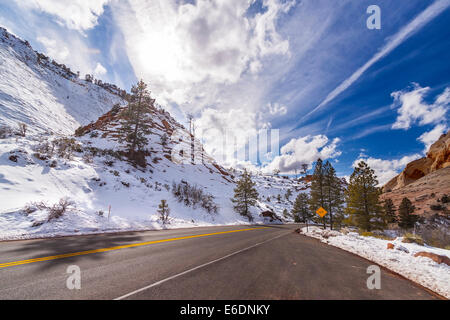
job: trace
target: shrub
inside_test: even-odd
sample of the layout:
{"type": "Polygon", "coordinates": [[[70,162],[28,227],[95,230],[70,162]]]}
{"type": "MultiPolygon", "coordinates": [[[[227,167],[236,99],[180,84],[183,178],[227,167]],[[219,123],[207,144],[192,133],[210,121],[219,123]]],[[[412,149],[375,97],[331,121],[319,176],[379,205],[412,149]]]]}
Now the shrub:
{"type": "Polygon", "coordinates": [[[115,176],[117,177],[120,176],[120,173],[116,170],[112,171],[109,172],[111,173],[115,176]]]}
{"type": "Polygon", "coordinates": [[[27,136],[26,135],[27,129],[27,125],[24,123],[18,123],[18,135],[19,135],[23,137],[27,136]]]}
{"type": "Polygon", "coordinates": [[[450,197],[447,195],[445,195],[441,198],[441,202],[445,204],[448,203],[450,203],[450,197]]]}
{"type": "Polygon", "coordinates": [[[75,130],[75,136],[80,137],[84,135],[84,128],[80,126],[80,127],[75,130]]]}
{"type": "MultiPolygon", "coordinates": [[[[359,234],[360,235],[364,237],[373,237],[378,239],[387,240],[394,240],[394,238],[386,236],[382,234],[379,234],[371,232],[366,232],[360,231],[359,234]]],[[[343,230],[341,230],[342,233],[347,234],[351,231],[350,230],[346,228],[343,228],[343,230]]]]}
{"type": "Polygon", "coordinates": [[[203,189],[195,185],[193,186],[183,180],[180,184],[173,182],[172,187],[172,193],[176,199],[177,198],[180,203],[183,203],[187,206],[191,206],[195,208],[199,206],[206,210],[209,213],[217,213],[219,209],[218,205],[214,201],[214,196],[203,191],[203,189]]]}
{"type": "Polygon", "coordinates": [[[54,140],[53,143],[57,148],[57,152],[59,157],[71,160],[73,156],[73,153],[76,152],[80,153],[83,151],[81,145],[73,138],[68,138],[65,137],[54,140]]]}
{"type": "Polygon", "coordinates": [[[442,205],[438,204],[432,204],[434,205],[430,205],[430,209],[434,211],[439,211],[444,210],[444,207],[442,205]]]}
{"type": "Polygon", "coordinates": [[[164,225],[170,222],[169,216],[170,214],[170,208],[169,208],[166,200],[161,200],[161,203],[159,204],[157,212],[158,212],[159,216],[161,221],[164,225]]]}
{"type": "Polygon", "coordinates": [[[424,245],[424,241],[421,236],[417,235],[414,235],[410,233],[405,233],[403,237],[402,243],[414,243],[418,244],[422,246],[424,245]]]}
{"type": "Polygon", "coordinates": [[[9,137],[13,136],[13,130],[9,127],[5,125],[1,126],[0,127],[0,139],[5,139],[9,137]]]}
{"type": "Polygon", "coordinates": [[[38,144],[33,146],[32,149],[36,153],[32,154],[37,158],[41,160],[45,160],[52,157],[54,153],[55,145],[50,143],[47,139],[41,139],[38,144]]]}
{"type": "Polygon", "coordinates": [[[108,160],[104,162],[105,165],[109,167],[112,167],[114,165],[114,161],[113,161],[108,160]]]}
{"type": "Polygon", "coordinates": [[[117,115],[120,111],[121,108],[119,103],[115,104],[114,104],[111,110],[111,114],[113,115],[117,115]]]}
{"type": "Polygon", "coordinates": [[[34,213],[34,212],[38,210],[37,209],[35,205],[31,204],[27,204],[22,210],[22,212],[26,214],[27,215],[34,213]]]}
{"type": "MultiPolygon", "coordinates": [[[[75,203],[69,199],[67,198],[61,198],[58,203],[55,204],[50,206],[48,205],[44,202],[32,203],[31,206],[39,210],[44,210],[48,212],[47,222],[49,222],[55,219],[57,219],[64,215],[69,209],[75,209],[75,203]]],[[[32,226],[37,226],[43,224],[41,223],[36,223],[32,226]]]]}

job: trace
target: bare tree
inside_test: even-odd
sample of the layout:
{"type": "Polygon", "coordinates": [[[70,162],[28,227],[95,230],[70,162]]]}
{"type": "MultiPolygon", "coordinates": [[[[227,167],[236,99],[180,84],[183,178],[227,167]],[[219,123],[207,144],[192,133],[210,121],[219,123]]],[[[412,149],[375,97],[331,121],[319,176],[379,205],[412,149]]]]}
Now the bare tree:
{"type": "Polygon", "coordinates": [[[18,123],[19,131],[20,132],[18,132],[20,136],[25,137],[26,135],[27,129],[27,125],[24,123],[18,123]]]}

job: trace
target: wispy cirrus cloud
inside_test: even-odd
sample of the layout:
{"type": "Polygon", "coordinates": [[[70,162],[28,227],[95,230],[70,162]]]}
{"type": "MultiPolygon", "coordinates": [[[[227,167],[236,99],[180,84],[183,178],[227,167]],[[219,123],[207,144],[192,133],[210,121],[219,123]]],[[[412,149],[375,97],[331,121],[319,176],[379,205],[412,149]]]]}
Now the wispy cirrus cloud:
{"type": "Polygon", "coordinates": [[[393,36],[390,39],[375,55],[349,77],[345,80],[337,87],[327,95],[325,99],[315,108],[302,118],[306,118],[326,105],[347,89],[354,83],[372,66],[395,49],[411,36],[417,32],[437,16],[450,7],[450,1],[446,0],[437,0],[409,23],[393,36]]]}

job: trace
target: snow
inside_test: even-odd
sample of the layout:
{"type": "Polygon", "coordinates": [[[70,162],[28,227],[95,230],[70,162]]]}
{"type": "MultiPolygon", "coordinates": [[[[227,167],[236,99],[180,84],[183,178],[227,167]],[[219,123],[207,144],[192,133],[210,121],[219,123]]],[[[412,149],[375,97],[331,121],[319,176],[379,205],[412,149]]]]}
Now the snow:
{"type": "Polygon", "coordinates": [[[450,250],[418,245],[414,243],[402,243],[402,237],[398,237],[394,240],[390,241],[371,237],[364,237],[355,232],[344,234],[338,231],[324,230],[315,226],[302,229],[302,233],[308,236],[316,238],[327,244],[331,245],[356,254],[387,268],[431,290],[438,293],[447,298],[450,298],[450,267],[444,263],[439,264],[428,258],[424,257],[414,257],[415,254],[422,251],[430,252],[439,255],[450,257],[450,250]],[[388,242],[394,244],[395,249],[387,249],[388,242]]]}
{"type": "Polygon", "coordinates": [[[30,132],[38,132],[49,131],[58,133],[71,134],[81,125],[85,125],[96,119],[110,109],[116,103],[124,104],[123,100],[118,96],[109,92],[101,87],[72,76],[57,66],[50,63],[38,62],[37,53],[19,39],[0,28],[0,124],[15,128],[18,122],[27,123],[30,132]]]}
{"type": "MultiPolygon", "coordinates": [[[[250,224],[248,220],[234,211],[230,200],[233,196],[235,185],[230,176],[223,176],[211,163],[199,164],[176,164],[163,156],[164,149],[159,142],[162,131],[154,128],[152,135],[148,136],[153,152],[159,160],[157,164],[147,159],[151,166],[146,169],[137,169],[125,161],[121,161],[108,155],[94,157],[90,163],[84,159],[85,153],[75,154],[71,160],[63,159],[55,155],[47,160],[40,160],[33,155],[37,147],[46,139],[50,141],[59,137],[55,136],[32,135],[25,137],[0,139],[0,240],[5,240],[107,232],[220,225],[235,225],[250,224]],[[182,180],[201,187],[208,193],[214,195],[214,202],[220,207],[217,214],[211,214],[199,207],[195,208],[179,203],[170,190],[173,182],[180,183],[182,180]],[[34,202],[44,201],[49,205],[57,203],[60,199],[67,197],[76,203],[76,209],[68,211],[62,218],[33,227],[36,222],[45,222],[46,212],[38,211],[28,215],[24,211],[25,207],[34,202]],[[157,210],[161,199],[167,200],[170,208],[172,221],[169,225],[163,225],[158,219],[157,210]],[[16,163],[10,160],[11,154],[18,158],[16,163]],[[98,215],[99,211],[104,211],[103,217],[98,215]],[[56,160],[55,168],[49,165],[56,160]],[[111,205],[111,217],[107,217],[111,205]]],[[[296,193],[295,188],[304,188],[305,184],[290,179],[254,175],[261,198],[256,207],[252,208],[254,223],[266,223],[271,222],[258,215],[264,210],[273,210],[280,218],[285,208],[290,210],[296,193]],[[284,191],[290,187],[294,194],[289,202],[284,197],[284,191]],[[275,198],[277,194],[282,194],[282,200],[278,203],[275,198]],[[265,200],[269,195],[272,199],[268,205],[265,200]]],[[[76,140],[84,147],[95,147],[100,149],[121,148],[120,143],[110,138],[90,138],[89,134],[76,140]]],[[[285,220],[292,221],[292,217],[285,220]]]]}
{"type": "MultiPolygon", "coordinates": [[[[74,131],[81,125],[92,123],[118,103],[122,106],[126,104],[115,92],[120,92],[118,88],[109,91],[98,85],[82,80],[62,66],[42,57],[26,43],[0,28],[0,127],[5,125],[17,131],[18,122],[27,123],[28,129],[26,137],[15,136],[0,140],[0,240],[55,236],[73,234],[197,226],[240,224],[249,224],[248,220],[234,211],[231,200],[236,180],[240,173],[234,171],[235,179],[223,168],[218,167],[212,158],[205,154],[205,162],[193,165],[189,163],[178,164],[166,158],[174,148],[190,149],[190,138],[179,143],[178,137],[189,137],[189,133],[164,110],[155,110],[153,115],[155,126],[148,137],[151,154],[146,161],[151,165],[145,169],[137,169],[124,159],[120,160],[108,155],[96,155],[91,161],[86,157],[90,148],[96,148],[101,151],[124,150],[124,146],[110,134],[116,132],[119,123],[113,121],[103,130],[95,130],[81,137],[73,137],[74,131]],[[173,181],[180,184],[180,180],[201,187],[208,193],[214,195],[214,201],[219,207],[218,214],[210,214],[201,208],[188,207],[178,202],[170,191],[173,181]],[[83,149],[83,153],[75,153],[70,161],[53,154],[46,160],[40,160],[35,155],[38,146],[62,137],[75,138],[83,149]],[[62,198],[68,198],[75,203],[75,208],[56,220],[33,226],[46,220],[47,213],[38,211],[26,215],[24,208],[32,203],[43,201],[50,205],[57,203],[62,198]],[[171,211],[172,222],[167,227],[158,221],[156,211],[161,199],[167,200],[171,211]],[[161,145],[161,135],[169,135],[176,132],[166,148],[161,145]],[[111,216],[105,218],[111,206],[111,216]],[[17,158],[17,162],[10,160],[11,156],[17,158]],[[99,211],[105,212],[103,217],[99,216],[99,211]]],[[[296,194],[295,189],[304,190],[306,185],[295,180],[254,174],[261,199],[252,211],[256,223],[270,222],[258,214],[269,209],[287,221],[292,221],[292,217],[283,217],[283,209],[291,210],[296,194]],[[287,188],[292,188],[293,194],[289,202],[284,196],[287,188]],[[268,195],[272,198],[270,204],[266,200],[268,195]],[[281,193],[281,202],[275,199],[281,193]]],[[[197,159],[200,153],[196,150],[197,159]]]]}

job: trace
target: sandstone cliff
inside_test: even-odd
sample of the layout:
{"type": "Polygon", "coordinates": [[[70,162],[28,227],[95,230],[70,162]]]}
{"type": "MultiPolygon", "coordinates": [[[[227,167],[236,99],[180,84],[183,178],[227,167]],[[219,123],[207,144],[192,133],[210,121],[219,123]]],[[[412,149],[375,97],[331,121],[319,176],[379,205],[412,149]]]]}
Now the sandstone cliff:
{"type": "Polygon", "coordinates": [[[435,214],[444,215],[449,215],[448,203],[441,200],[447,195],[450,195],[450,132],[439,137],[441,138],[431,146],[426,157],[416,160],[408,164],[402,173],[401,173],[386,184],[383,188],[382,200],[389,198],[393,200],[395,206],[398,208],[403,198],[406,197],[411,200],[416,207],[416,214],[427,216],[435,214]]]}
{"type": "Polygon", "coordinates": [[[401,173],[386,184],[383,188],[385,192],[393,191],[404,187],[414,182],[431,173],[443,168],[450,167],[450,131],[446,134],[442,135],[439,140],[432,145],[427,153],[426,157],[416,160],[408,164],[402,173],[401,173]]]}

